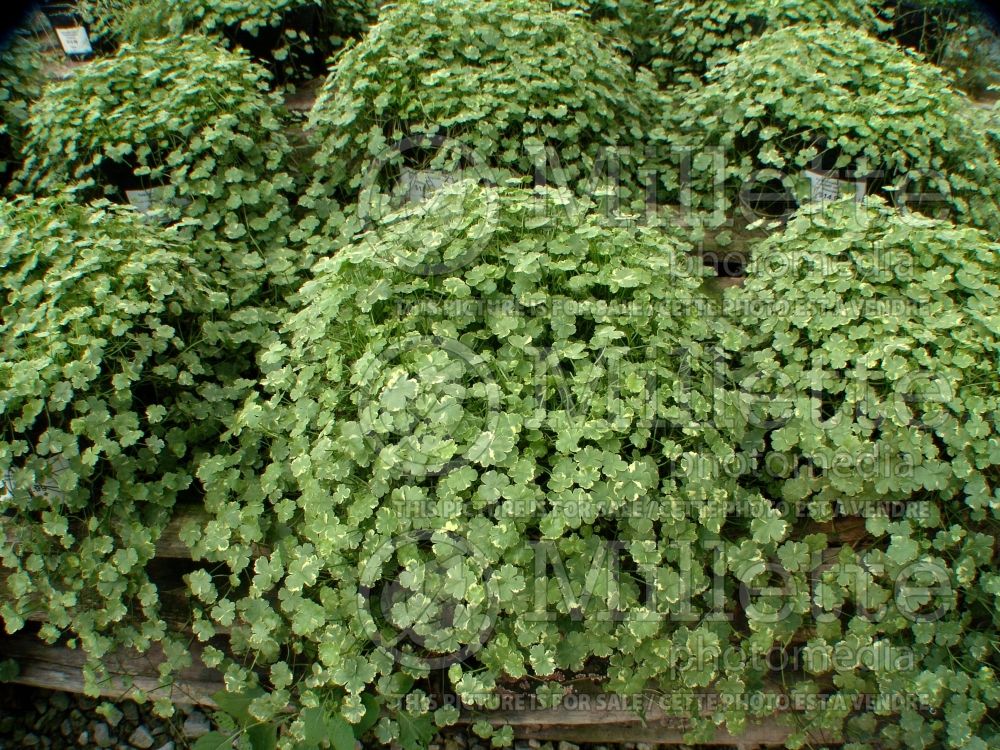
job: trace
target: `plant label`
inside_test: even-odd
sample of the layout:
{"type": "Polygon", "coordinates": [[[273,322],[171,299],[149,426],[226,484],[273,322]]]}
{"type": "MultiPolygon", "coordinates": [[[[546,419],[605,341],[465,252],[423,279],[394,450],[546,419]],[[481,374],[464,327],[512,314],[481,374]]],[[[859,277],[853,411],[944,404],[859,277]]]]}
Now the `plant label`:
{"type": "Polygon", "coordinates": [[[57,35],[64,52],[68,55],[87,55],[92,54],[93,50],[86,28],[81,26],[66,28],[56,28],[55,31],[57,35]]]}
{"type": "MultiPolygon", "coordinates": [[[[145,189],[126,190],[125,195],[128,203],[141,213],[147,215],[154,211],[167,208],[171,206],[181,208],[191,203],[189,198],[178,196],[168,199],[167,194],[169,185],[163,185],[145,189]]],[[[156,219],[162,223],[169,223],[170,219],[168,212],[164,211],[156,219]]]]}
{"type": "MultiPolygon", "coordinates": [[[[29,489],[31,496],[39,498],[54,498],[63,494],[63,490],[58,485],[58,475],[70,468],[67,460],[61,456],[46,458],[47,469],[42,477],[36,477],[36,480],[29,489]]],[[[15,474],[15,469],[11,468],[6,471],[0,479],[0,501],[8,502],[12,500],[16,489],[15,474]]]]}
{"type": "Polygon", "coordinates": [[[831,176],[827,173],[807,171],[805,173],[809,180],[811,185],[810,198],[812,202],[828,202],[837,200],[846,192],[845,188],[850,188],[850,183],[843,181],[831,176]]]}
{"type": "Polygon", "coordinates": [[[145,214],[148,213],[159,204],[162,204],[164,191],[162,187],[154,187],[154,188],[134,190],[126,190],[126,197],[130,205],[134,207],[140,212],[145,214]]]}
{"type": "Polygon", "coordinates": [[[402,195],[404,203],[415,203],[424,201],[435,191],[456,180],[456,175],[447,172],[438,170],[416,170],[404,167],[401,171],[398,186],[398,193],[402,195]]]}

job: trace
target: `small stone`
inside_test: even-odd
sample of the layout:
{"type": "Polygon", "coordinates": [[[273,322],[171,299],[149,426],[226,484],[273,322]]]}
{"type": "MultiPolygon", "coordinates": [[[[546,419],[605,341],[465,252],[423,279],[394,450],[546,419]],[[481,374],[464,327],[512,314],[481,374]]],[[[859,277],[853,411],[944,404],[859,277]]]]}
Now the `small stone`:
{"type": "Polygon", "coordinates": [[[69,737],[73,732],[73,726],[71,721],[68,718],[63,720],[60,726],[60,732],[63,737],[69,737]]]}
{"type": "Polygon", "coordinates": [[[33,747],[39,744],[40,741],[37,735],[32,733],[25,735],[21,742],[23,747],[33,747]]]}
{"type": "Polygon", "coordinates": [[[196,739],[210,732],[212,728],[207,717],[199,711],[195,710],[190,713],[184,723],[182,729],[184,737],[190,739],[196,739]]]}
{"type": "Polygon", "coordinates": [[[532,748],[541,748],[541,743],[536,739],[532,738],[527,741],[528,746],[532,748]]]}
{"type": "Polygon", "coordinates": [[[80,733],[77,738],[77,744],[83,747],[88,747],[90,743],[90,737],[89,732],[85,730],[80,733]]]}
{"type": "Polygon", "coordinates": [[[580,750],[579,746],[575,744],[565,741],[560,741],[558,745],[558,750],[580,750]]]}
{"type": "Polygon", "coordinates": [[[130,736],[128,742],[132,745],[140,750],[147,750],[153,746],[154,738],[145,725],[140,725],[130,736]]]}
{"type": "Polygon", "coordinates": [[[112,744],[112,739],[110,734],[110,730],[107,724],[103,722],[98,722],[93,727],[93,740],[99,747],[104,748],[110,747],[112,744]]]}
{"type": "Polygon", "coordinates": [[[57,692],[52,695],[50,699],[50,705],[59,711],[65,711],[69,708],[70,702],[69,696],[61,692],[57,692]]]}
{"type": "Polygon", "coordinates": [[[138,723],[139,718],[138,715],[138,710],[136,704],[132,702],[127,702],[121,707],[125,717],[130,723],[134,724],[138,723]]]}
{"type": "Polygon", "coordinates": [[[103,705],[101,710],[99,712],[106,720],[110,727],[114,728],[118,727],[121,722],[124,715],[122,711],[112,704],[108,703],[103,705]]]}
{"type": "Polygon", "coordinates": [[[168,741],[157,749],[160,750],[175,750],[175,743],[172,741],[168,741]]]}

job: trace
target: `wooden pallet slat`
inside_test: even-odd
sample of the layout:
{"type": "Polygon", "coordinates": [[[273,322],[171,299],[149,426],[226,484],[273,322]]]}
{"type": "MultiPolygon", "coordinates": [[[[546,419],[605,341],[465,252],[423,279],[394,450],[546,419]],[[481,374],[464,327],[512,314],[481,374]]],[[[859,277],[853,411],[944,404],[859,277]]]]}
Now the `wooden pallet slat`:
{"type": "MultiPolygon", "coordinates": [[[[164,658],[162,651],[157,645],[147,653],[125,650],[115,652],[102,661],[109,674],[109,680],[100,686],[100,695],[107,698],[124,699],[136,696],[137,689],[153,699],[164,697],[179,705],[216,706],[212,695],[224,687],[221,673],[205,666],[201,659],[202,649],[198,643],[191,646],[192,666],[180,670],[169,684],[164,684],[157,671],[164,658]]],[[[0,659],[14,659],[20,668],[14,683],[35,687],[77,693],[84,693],[83,669],[86,659],[81,650],[59,645],[46,645],[27,633],[0,638],[0,659]]]]}
{"type": "MultiPolygon", "coordinates": [[[[654,706],[641,718],[627,709],[590,710],[566,707],[484,711],[464,710],[458,724],[467,726],[484,719],[496,726],[510,726],[518,739],[579,742],[640,742],[668,745],[684,744],[685,722],[682,717],[671,716],[654,706]]],[[[104,660],[111,677],[100,688],[100,697],[118,700],[134,697],[139,689],[152,699],[165,697],[175,704],[217,708],[213,695],[225,687],[221,673],[202,664],[200,647],[196,644],[191,648],[194,664],[176,674],[169,685],[164,685],[156,670],[163,660],[162,650],[155,649],[145,654],[128,651],[117,651],[104,660]]],[[[83,675],[84,655],[77,649],[41,643],[28,634],[0,638],[0,659],[13,658],[18,662],[20,673],[15,682],[28,686],[77,693],[84,692],[83,675]]],[[[749,726],[736,736],[720,728],[706,745],[781,747],[793,731],[775,715],[749,726]]],[[[594,705],[615,705],[614,696],[592,695],[594,705]]],[[[817,743],[838,744],[828,736],[816,733],[811,739],[817,743]]]]}
{"type": "MultiPolygon", "coordinates": [[[[512,710],[502,703],[500,709],[485,711],[463,710],[459,723],[466,725],[484,719],[497,726],[510,725],[519,739],[578,742],[638,742],[669,745],[682,744],[686,728],[684,718],[666,714],[653,702],[640,719],[635,712],[620,707],[615,696],[602,695],[598,684],[590,686],[583,704],[578,700],[556,708],[540,709],[531,702],[531,695],[515,696],[525,699],[512,710]]],[[[162,685],[157,669],[164,657],[157,647],[147,654],[117,652],[104,661],[111,677],[100,689],[103,697],[121,699],[134,695],[138,688],[152,698],[167,697],[177,704],[215,707],[211,696],[224,687],[220,672],[203,667],[198,644],[192,646],[195,665],[178,673],[170,685],[162,685]]],[[[79,650],[42,643],[29,634],[0,637],[0,658],[14,658],[22,669],[15,682],[29,686],[82,693],[84,656],[79,650]]],[[[189,522],[202,523],[209,517],[202,507],[181,505],[157,541],[157,561],[165,562],[167,570],[192,556],[180,538],[181,531],[189,522]]],[[[719,728],[709,745],[749,747],[782,747],[793,730],[776,716],[749,726],[737,736],[719,728]]],[[[849,517],[826,523],[807,523],[805,533],[826,533],[833,543],[852,545],[866,538],[865,519],[849,517]]],[[[160,591],[165,618],[185,629],[191,618],[185,588],[173,585],[160,591]]],[[[818,735],[812,738],[818,744],[841,744],[834,738],[818,735]]],[[[44,613],[28,619],[44,623],[44,613]]]]}

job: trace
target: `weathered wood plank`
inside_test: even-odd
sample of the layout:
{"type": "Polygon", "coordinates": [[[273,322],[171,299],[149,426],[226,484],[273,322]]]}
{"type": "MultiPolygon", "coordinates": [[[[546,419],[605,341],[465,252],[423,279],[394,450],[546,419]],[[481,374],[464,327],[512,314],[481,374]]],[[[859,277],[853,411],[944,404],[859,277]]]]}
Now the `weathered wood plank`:
{"type": "MultiPolygon", "coordinates": [[[[156,543],[156,558],[161,559],[190,560],[191,556],[189,548],[180,538],[181,531],[190,521],[201,526],[211,517],[201,506],[188,504],[176,506],[172,519],[167,524],[156,543]]],[[[831,544],[840,544],[853,545],[868,537],[865,518],[858,516],[850,516],[823,523],[810,522],[802,533],[826,533],[831,544]]],[[[259,554],[264,555],[269,553],[268,547],[259,548],[259,554]]],[[[10,544],[15,540],[9,534],[6,541],[10,544]]]]}
{"type": "MultiPolygon", "coordinates": [[[[599,713],[589,714],[584,720],[571,724],[558,723],[562,716],[534,717],[517,713],[510,713],[503,716],[488,715],[462,718],[459,722],[467,725],[482,718],[499,727],[507,723],[512,726],[515,737],[522,739],[534,739],[544,741],[564,741],[576,743],[642,743],[669,745],[683,745],[685,728],[673,722],[647,722],[643,724],[634,720],[625,722],[603,720],[599,713]]],[[[783,747],[793,730],[780,724],[773,718],[762,723],[750,726],[741,734],[733,735],[719,728],[712,739],[697,746],[783,747]]],[[[829,746],[843,744],[828,737],[816,736],[811,738],[812,742],[829,746]]]]}
{"type": "Polygon", "coordinates": [[[180,534],[185,525],[191,522],[201,526],[208,521],[209,515],[202,506],[188,505],[182,505],[175,508],[173,516],[164,529],[156,544],[156,558],[179,559],[191,559],[191,552],[185,543],[181,541],[180,534]]]}
{"type": "MultiPolygon", "coordinates": [[[[164,529],[156,543],[156,557],[166,559],[191,559],[191,555],[187,546],[180,538],[180,534],[184,526],[190,521],[200,525],[208,520],[209,515],[202,507],[194,505],[182,505],[175,508],[173,516],[164,529]]],[[[6,535],[6,544],[11,545],[16,544],[16,536],[12,531],[6,535]]]]}
{"type": "Polygon", "coordinates": [[[313,108],[318,94],[325,80],[321,77],[306,82],[296,87],[296,89],[285,97],[285,108],[292,112],[308,113],[313,108]]]}
{"type": "MultiPolygon", "coordinates": [[[[528,708],[488,711],[464,711],[459,723],[466,725],[484,719],[497,726],[510,725],[517,738],[577,742],[643,742],[670,745],[684,744],[683,736],[687,726],[686,718],[665,714],[655,703],[646,709],[643,721],[631,710],[612,707],[620,704],[608,696],[591,695],[586,702],[577,701],[574,706],[544,709],[528,708]]],[[[100,689],[101,696],[116,699],[134,697],[137,688],[151,698],[166,697],[176,704],[216,707],[212,695],[223,688],[222,674],[201,664],[199,647],[195,644],[191,647],[195,664],[176,675],[170,684],[163,684],[156,670],[164,658],[158,648],[147,654],[125,651],[117,652],[104,661],[111,677],[100,689]]],[[[41,643],[28,634],[0,638],[0,658],[14,658],[21,669],[14,683],[82,694],[84,656],[79,650],[41,643]]],[[[782,723],[777,716],[772,716],[735,735],[720,728],[712,740],[703,744],[711,746],[781,746],[793,730],[782,723]]],[[[815,733],[810,740],[822,744],[838,744],[838,739],[815,733]]]]}
{"type": "MultiPolygon", "coordinates": [[[[133,651],[118,651],[106,658],[104,664],[109,673],[109,680],[100,686],[100,696],[117,699],[135,697],[137,689],[143,691],[150,699],[165,697],[176,704],[215,707],[212,695],[224,687],[221,673],[204,665],[201,659],[202,648],[196,643],[190,648],[193,664],[177,673],[169,684],[164,684],[157,671],[164,658],[159,646],[144,654],[133,651]]],[[[0,637],[0,659],[14,659],[18,664],[20,672],[13,682],[34,687],[77,693],[84,693],[83,667],[86,660],[82,651],[58,645],[48,645],[27,634],[0,637]]]]}

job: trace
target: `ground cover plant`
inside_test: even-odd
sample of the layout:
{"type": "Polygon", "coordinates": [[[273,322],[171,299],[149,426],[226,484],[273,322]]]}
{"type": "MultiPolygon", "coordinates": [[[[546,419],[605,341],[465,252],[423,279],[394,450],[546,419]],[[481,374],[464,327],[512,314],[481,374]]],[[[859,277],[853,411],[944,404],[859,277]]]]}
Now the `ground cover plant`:
{"type": "MultiPolygon", "coordinates": [[[[144,570],[176,502],[194,488],[191,464],[200,449],[212,445],[235,400],[245,392],[241,369],[247,365],[212,323],[230,302],[197,263],[177,234],[145,221],[135,212],[109,203],[81,206],[62,196],[0,202],[0,248],[4,294],[0,316],[0,447],[2,564],[7,574],[0,609],[7,633],[21,630],[30,614],[45,613],[41,636],[51,641],[64,634],[77,639],[89,658],[88,684],[92,690],[101,673],[101,657],[122,643],[143,650],[168,637],[159,609],[158,593],[144,570]]],[[[183,645],[168,652],[174,665],[188,658],[183,645]]]]}
{"type": "Polygon", "coordinates": [[[268,75],[243,54],[226,51],[207,38],[196,35],[179,40],[165,39],[124,47],[115,56],[88,64],[67,80],[51,83],[30,111],[24,143],[24,164],[20,179],[22,190],[42,194],[66,188],[83,201],[99,196],[136,204],[140,210],[154,209],[163,221],[177,222],[210,271],[229,289],[236,304],[255,297],[270,280],[279,285],[294,277],[295,259],[279,240],[289,228],[294,179],[290,161],[292,150],[283,127],[280,103],[268,90],[268,75]],[[219,246],[217,238],[231,241],[219,246]]]}
{"type": "Polygon", "coordinates": [[[995,645],[998,584],[994,557],[1000,505],[997,485],[1000,448],[996,418],[1000,406],[997,243],[978,231],[928,219],[903,216],[876,202],[859,209],[850,200],[801,213],[784,232],[757,245],[744,288],[728,292],[726,307],[751,336],[736,374],[752,405],[747,447],[771,470],[748,473],[770,478],[760,490],[814,520],[828,521],[846,512],[864,517],[870,539],[864,546],[840,548],[833,568],[823,572],[813,595],[820,612],[838,611],[836,619],[815,613],[816,633],[805,652],[807,670],[816,677],[798,688],[815,691],[831,675],[837,693],[880,695],[916,693],[924,705],[848,718],[846,712],[812,715],[809,720],[840,728],[845,719],[851,747],[993,747],[1000,736],[992,716],[1000,699],[995,676],[1000,663],[995,645]],[[828,656],[847,643],[909,650],[908,664],[833,665],[828,656]],[[900,580],[912,581],[915,595],[899,599],[900,580]],[[944,584],[932,594],[925,587],[930,580],[944,584]]]}
{"type": "Polygon", "coordinates": [[[610,41],[625,50],[635,65],[649,67],[664,86],[676,83],[685,75],[699,77],[738,48],[740,44],[767,31],[803,24],[845,23],[873,33],[885,29],[887,23],[868,0],[850,0],[846,2],[829,2],[825,0],[752,0],[748,2],[728,2],[724,0],[710,0],[706,2],[661,2],[657,0],[560,0],[556,6],[585,16],[607,35],[610,41]]]}
{"type": "Polygon", "coordinates": [[[502,183],[508,178],[545,181],[585,192],[611,185],[633,194],[643,185],[639,171],[644,154],[642,135],[654,86],[645,76],[635,76],[624,59],[602,43],[601,37],[581,20],[525,0],[510,2],[455,0],[432,2],[407,2],[385,9],[371,33],[338,58],[311,113],[309,127],[315,147],[313,184],[302,204],[314,214],[309,223],[324,218],[331,200],[352,205],[361,193],[360,212],[377,211],[407,172],[456,171],[484,182],[502,183]]]}
{"type": "Polygon", "coordinates": [[[952,216],[955,221],[998,232],[996,181],[1000,168],[982,119],[965,96],[952,88],[945,73],[896,46],[845,26],[815,26],[781,29],[751,41],[724,64],[710,71],[706,87],[679,95],[669,133],[684,132],[687,136],[673,136],[697,154],[692,173],[692,203],[719,217],[730,216],[741,204],[752,219],[770,212],[749,202],[755,192],[787,193],[790,197],[777,205],[779,216],[810,197],[805,171],[818,170],[850,183],[850,190],[877,191],[910,209],[952,216]],[[711,151],[721,148],[727,162],[722,175],[715,169],[711,151]]]}
{"type": "MultiPolygon", "coordinates": [[[[755,515],[732,528],[737,546],[754,536],[773,548],[787,526],[761,497],[745,497],[717,471],[741,430],[740,411],[714,384],[707,343],[722,337],[705,312],[712,304],[700,293],[704,270],[676,239],[651,230],[613,228],[595,210],[569,211],[570,191],[493,189],[466,182],[441,188],[439,200],[417,205],[383,231],[375,230],[316,266],[301,296],[311,301],[286,321],[282,341],[263,355],[265,392],[247,402],[232,431],[233,448],[203,462],[199,471],[214,518],[204,530],[189,529],[196,554],[227,565],[200,573],[195,591],[204,605],[206,636],[225,623],[245,661],[269,665],[268,693],[253,706],[263,719],[292,699],[350,722],[361,721],[369,693],[389,711],[376,727],[377,738],[411,746],[434,725],[426,708],[395,710],[394,690],[428,689],[430,672],[446,670],[449,686],[471,704],[484,702],[500,681],[582,670],[595,659],[607,661],[609,685],[626,693],[647,683],[685,691],[710,684],[716,674],[699,652],[661,669],[672,648],[713,648],[738,637],[729,624],[669,628],[645,601],[640,581],[605,581],[582,606],[559,600],[559,579],[536,580],[532,540],[561,558],[575,581],[607,539],[620,539],[648,586],[663,590],[663,612],[687,593],[700,600],[708,585],[707,559],[681,562],[665,539],[688,539],[697,546],[719,540],[728,502],[745,501],[755,515]],[[551,610],[532,618],[540,584],[551,610]],[[254,548],[274,545],[270,558],[254,560],[254,548]],[[417,267],[436,267],[436,274],[414,274],[417,267]],[[448,658],[468,653],[466,664],[448,658]]],[[[252,673],[234,663],[227,669],[233,684],[255,684],[252,673]]],[[[538,692],[552,701],[562,690],[546,682],[538,692]]],[[[432,720],[447,725],[457,713],[443,708],[432,720]]]]}
{"type": "MultiPolygon", "coordinates": [[[[533,708],[577,706],[591,688],[633,707],[659,705],[693,745],[742,736],[760,722],[794,748],[988,750],[999,743],[996,529],[1000,498],[1000,358],[997,110],[974,105],[923,51],[908,50],[890,4],[403,0],[377,8],[369,3],[101,0],[80,7],[96,36],[114,36],[119,53],[66,69],[42,91],[11,76],[0,100],[20,168],[0,211],[0,618],[8,632],[32,630],[86,652],[86,690],[97,694],[106,656],[122,646],[167,657],[159,676],[167,685],[196,653],[220,674],[217,724],[193,750],[354,750],[357,741],[423,750],[461,719],[495,748],[512,744],[515,730],[487,710],[514,695],[533,708]],[[303,131],[273,89],[313,72],[317,54],[328,74],[303,131]],[[701,243],[730,235],[747,278],[719,284],[701,243]],[[155,560],[157,542],[171,517],[190,560],[155,560]],[[816,196],[807,169],[851,196],[816,196]],[[761,203],[752,186],[787,192],[761,203]]],[[[28,72],[29,55],[4,59],[28,72]]]]}
{"type": "Polygon", "coordinates": [[[29,104],[40,94],[41,80],[39,69],[39,56],[34,41],[15,36],[0,46],[0,185],[5,187],[19,167],[23,137],[29,104]]]}
{"type": "Polygon", "coordinates": [[[369,0],[281,0],[277,2],[248,2],[244,0],[138,0],[85,0],[81,5],[81,15],[96,31],[98,38],[105,37],[129,43],[166,36],[177,36],[196,32],[219,36],[228,43],[244,47],[283,82],[301,81],[325,72],[327,58],[368,26],[377,15],[377,5],[369,0]]]}

